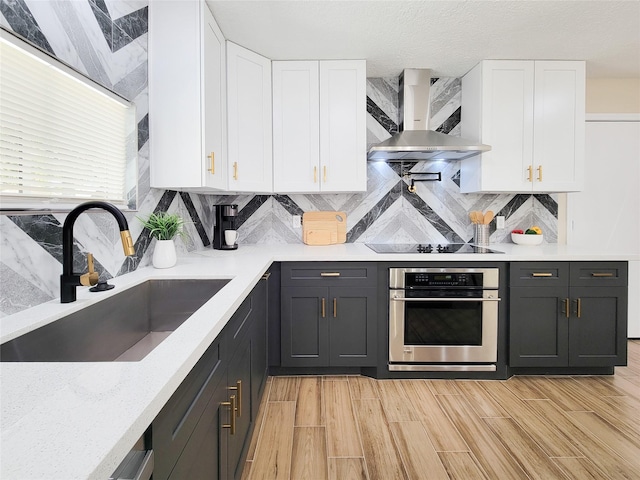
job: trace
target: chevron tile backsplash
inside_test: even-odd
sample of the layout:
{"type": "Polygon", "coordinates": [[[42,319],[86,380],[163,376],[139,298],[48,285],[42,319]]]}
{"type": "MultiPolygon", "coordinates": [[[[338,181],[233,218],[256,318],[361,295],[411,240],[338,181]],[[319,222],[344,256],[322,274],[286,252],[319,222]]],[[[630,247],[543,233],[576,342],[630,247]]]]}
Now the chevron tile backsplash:
{"type": "MultiPolygon", "coordinates": [[[[240,208],[238,223],[241,244],[301,243],[301,231],[292,227],[292,216],[311,210],[345,210],[348,216],[348,242],[455,242],[471,240],[472,232],[467,217],[468,210],[492,210],[507,217],[507,229],[492,234],[491,242],[505,242],[511,227],[538,223],[545,231],[545,241],[555,242],[557,237],[557,205],[555,197],[547,195],[459,194],[459,163],[420,162],[406,165],[413,172],[441,171],[443,181],[418,183],[417,194],[408,193],[405,179],[396,164],[373,163],[368,165],[368,187],[365,193],[324,195],[203,195],[151,189],[149,181],[147,62],[147,0],[86,0],[51,2],[36,0],[0,0],[0,25],[17,33],[106,86],[130,99],[136,104],[138,119],[138,188],[130,193],[130,198],[137,198],[138,212],[126,214],[136,247],[136,257],[124,257],[116,224],[108,214],[88,212],[80,216],[75,227],[74,263],[79,270],[85,263],[86,252],[93,252],[102,281],[150,264],[152,241],[135,217],[154,211],[173,211],[190,220],[187,225],[188,237],[177,243],[180,253],[211,247],[213,228],[213,204],[237,203],[240,208]]],[[[66,214],[44,213],[36,215],[0,215],[0,318],[58,297],[61,268],[61,227],[66,214]]],[[[372,144],[385,139],[398,128],[397,79],[373,78],[367,82],[367,143],[372,144]]],[[[434,82],[431,89],[431,128],[453,135],[458,135],[460,118],[460,80],[443,78],[434,82]]]]}

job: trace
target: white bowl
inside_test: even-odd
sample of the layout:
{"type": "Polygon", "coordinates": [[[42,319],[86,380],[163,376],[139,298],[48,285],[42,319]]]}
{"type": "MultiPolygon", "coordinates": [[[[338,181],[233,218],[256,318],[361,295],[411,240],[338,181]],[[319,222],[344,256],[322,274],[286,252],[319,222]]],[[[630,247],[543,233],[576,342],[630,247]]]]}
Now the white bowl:
{"type": "Polygon", "coordinates": [[[511,238],[514,243],[521,245],[540,245],[543,241],[543,234],[521,234],[511,233],[511,238]]]}

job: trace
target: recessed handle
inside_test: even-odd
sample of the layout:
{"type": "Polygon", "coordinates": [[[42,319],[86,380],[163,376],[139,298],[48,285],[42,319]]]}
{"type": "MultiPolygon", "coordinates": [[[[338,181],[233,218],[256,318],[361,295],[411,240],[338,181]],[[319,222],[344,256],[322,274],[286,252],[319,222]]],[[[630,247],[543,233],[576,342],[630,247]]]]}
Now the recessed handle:
{"type": "Polygon", "coordinates": [[[340,277],[342,273],[338,272],[321,272],[320,275],[322,277],[340,277]]]}

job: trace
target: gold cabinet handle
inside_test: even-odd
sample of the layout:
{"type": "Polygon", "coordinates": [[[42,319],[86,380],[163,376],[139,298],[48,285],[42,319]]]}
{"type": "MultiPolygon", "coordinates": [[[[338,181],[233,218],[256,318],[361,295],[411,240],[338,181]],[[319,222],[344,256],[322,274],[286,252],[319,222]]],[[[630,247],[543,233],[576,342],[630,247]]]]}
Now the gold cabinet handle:
{"type": "Polygon", "coordinates": [[[326,317],[326,313],[325,311],[326,305],[326,301],[324,297],[323,297],[321,301],[321,317],[324,318],[326,317]]]}
{"type": "Polygon", "coordinates": [[[601,277],[599,278],[606,277],[613,277],[614,275],[614,274],[610,272],[600,273],[596,272],[592,272],[591,275],[593,277],[601,277]]]}
{"type": "Polygon", "coordinates": [[[320,275],[322,277],[340,277],[341,273],[339,272],[321,272],[320,275]]]}
{"type": "Polygon", "coordinates": [[[542,182],[543,178],[542,167],[541,165],[537,167],[538,175],[537,181],[542,182]]]}
{"type": "Polygon", "coordinates": [[[574,300],[576,304],[576,314],[577,318],[581,318],[581,300],[580,298],[576,298],[578,299],[574,300]]]}
{"type": "Polygon", "coordinates": [[[532,273],[532,277],[552,277],[553,275],[553,273],[544,272],[542,273],[532,273]]]}
{"type": "Polygon", "coordinates": [[[260,278],[263,280],[268,280],[270,278],[271,274],[271,272],[267,272],[260,278]]]}
{"type": "Polygon", "coordinates": [[[325,166],[323,166],[323,183],[326,183],[327,179],[327,167],[325,166]]]}
{"type": "Polygon", "coordinates": [[[238,180],[238,166],[237,162],[234,162],[233,165],[234,172],[233,174],[233,178],[234,180],[238,180]]]}
{"type": "Polygon", "coordinates": [[[565,298],[563,302],[564,304],[564,313],[566,318],[569,318],[570,316],[570,302],[569,298],[565,298]]]}
{"type": "Polygon", "coordinates": [[[334,297],[333,302],[333,318],[336,318],[337,316],[337,298],[334,297]]]}
{"type": "Polygon", "coordinates": [[[235,413],[237,417],[241,417],[242,413],[242,381],[237,379],[236,386],[232,386],[228,387],[228,390],[236,391],[236,400],[235,413]]]}
{"type": "Polygon", "coordinates": [[[527,169],[528,174],[527,175],[527,181],[532,182],[533,180],[533,169],[532,165],[529,165],[527,169]]]}
{"type": "Polygon", "coordinates": [[[317,183],[317,166],[314,166],[313,179],[314,183],[317,183]]]}
{"type": "Polygon", "coordinates": [[[209,171],[211,174],[215,174],[215,161],[214,152],[211,152],[208,156],[208,157],[210,160],[211,161],[209,171]]]}
{"type": "Polygon", "coordinates": [[[230,411],[230,419],[229,424],[223,424],[222,427],[230,429],[230,434],[235,436],[236,430],[236,417],[235,413],[237,408],[236,397],[235,395],[231,395],[228,402],[221,402],[221,406],[228,406],[230,411]]]}

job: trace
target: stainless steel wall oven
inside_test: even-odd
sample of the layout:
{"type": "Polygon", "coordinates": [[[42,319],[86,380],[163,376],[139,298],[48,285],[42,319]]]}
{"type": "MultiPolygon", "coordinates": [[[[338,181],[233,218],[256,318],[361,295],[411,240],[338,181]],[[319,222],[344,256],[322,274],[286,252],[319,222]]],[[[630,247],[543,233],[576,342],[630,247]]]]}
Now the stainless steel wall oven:
{"type": "Polygon", "coordinates": [[[389,281],[389,371],[495,371],[497,358],[499,268],[391,268],[389,281]]]}

